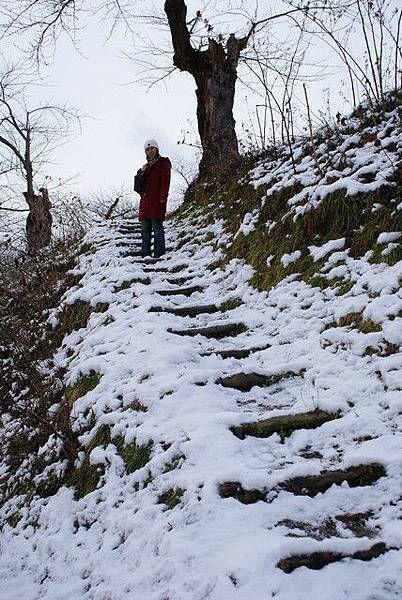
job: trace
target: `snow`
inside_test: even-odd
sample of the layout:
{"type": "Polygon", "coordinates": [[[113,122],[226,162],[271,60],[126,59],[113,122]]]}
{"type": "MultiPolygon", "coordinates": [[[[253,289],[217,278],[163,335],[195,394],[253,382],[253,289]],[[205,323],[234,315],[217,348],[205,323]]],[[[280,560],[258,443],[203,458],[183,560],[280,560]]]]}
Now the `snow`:
{"type": "Polygon", "coordinates": [[[301,251],[298,250],[294,252],[289,254],[284,254],[281,259],[281,262],[284,268],[285,268],[290,264],[297,261],[301,256],[301,251]]]}
{"type": "Polygon", "coordinates": [[[314,261],[318,261],[329,253],[343,248],[345,244],[345,238],[335,240],[331,240],[324,244],[320,246],[309,246],[308,248],[311,256],[313,257],[314,261]]]}
{"type": "Polygon", "coordinates": [[[401,232],[383,232],[378,236],[377,241],[378,244],[383,244],[387,243],[394,242],[400,238],[401,236],[401,232]]]}
{"type": "MultiPolygon", "coordinates": [[[[86,460],[102,475],[97,489],[76,501],[72,487],[62,486],[54,496],[26,501],[22,495],[8,499],[0,509],[0,600],[258,600],[269,597],[278,600],[398,600],[402,597],[400,496],[402,469],[402,293],[402,261],[392,265],[370,262],[372,251],[359,258],[351,256],[344,237],[308,247],[320,276],[332,283],[328,288],[311,287],[294,272],[269,291],[259,292],[248,283],[255,270],[237,258],[214,270],[207,267],[223,256],[223,250],[213,251],[215,243],[225,248],[238,234],[250,235],[274,192],[297,185],[288,207],[295,219],[341,189],[347,194],[379,189],[393,169],[396,154],[372,143],[362,145],[363,132],[350,135],[340,131],[342,143],[329,153],[324,143],[317,154],[332,161],[333,184],[325,181],[311,156],[304,156],[304,142],[295,142],[296,174],[285,151],[278,159],[259,164],[251,173],[253,186],[268,185],[263,203],[245,215],[236,234],[228,233],[221,218],[205,226],[202,218],[167,224],[167,243],[173,245],[181,228],[186,230],[190,241],[154,264],[171,270],[158,271],[141,259],[124,257],[122,243],[135,246],[133,238],[105,225],[95,226],[85,238],[97,251],[81,258],[73,273],[83,275],[79,285],[65,293],[62,306],[49,314],[48,323],[56,327],[63,307],[78,300],[109,303],[106,313],[93,312],[86,327],[66,336],[54,359],[66,373],[65,386],[96,370],[101,376],[98,386],[76,400],[72,408],[72,426],[83,447],[93,442],[101,424],[110,427],[110,440],[78,455],[76,467],[86,460]],[[285,492],[279,485],[289,479],[373,462],[383,464],[387,475],[364,487],[335,486],[313,497],[285,492]],[[230,428],[243,423],[317,409],[338,413],[338,417],[315,429],[299,429],[283,440],[278,433],[266,438],[236,438],[230,428]],[[381,541],[388,545],[386,554],[367,562],[347,558],[315,571],[302,567],[287,575],[276,566],[280,558],[322,550],[350,554],[381,541]],[[237,373],[286,374],[277,384],[244,392],[222,386],[217,379],[237,373]],[[200,336],[176,336],[171,330],[226,323],[244,323],[248,329],[237,336],[216,340],[200,336]],[[187,317],[149,310],[155,306],[171,308],[224,302],[237,297],[244,303],[230,311],[187,317]],[[127,472],[115,438],[128,444],[153,445],[148,463],[131,473],[127,472]],[[244,489],[265,489],[268,499],[247,505],[219,495],[219,484],[237,480],[244,489]],[[182,295],[161,296],[157,291],[177,288],[181,276],[204,289],[188,298],[182,295]],[[359,536],[337,517],[367,513],[367,529],[359,536]],[[258,348],[245,359],[222,358],[218,350],[258,348]],[[177,505],[169,510],[161,495],[180,488],[177,505]],[[149,277],[150,284],[134,283],[128,289],[116,290],[123,282],[149,277]],[[338,279],[351,285],[340,296],[338,279]],[[7,520],[18,514],[20,519],[13,528],[7,520]],[[171,269],[184,266],[176,275],[171,269]]],[[[59,459],[37,476],[36,484],[53,473],[64,475],[67,464],[59,459]]],[[[60,451],[60,442],[52,435],[37,452],[43,458],[60,451]]],[[[401,233],[394,231],[380,233],[376,243],[394,247],[401,233]]],[[[277,257],[285,268],[301,258],[301,250],[277,257]]],[[[1,435],[9,435],[13,427],[12,418],[3,414],[1,435]]],[[[9,464],[0,462],[0,477],[9,476],[9,464]]],[[[60,404],[49,407],[49,415],[58,414],[60,404]]],[[[376,137],[384,141],[385,120],[376,137]]],[[[275,226],[275,221],[266,222],[266,236],[275,226]]],[[[400,148],[402,140],[396,133],[392,140],[400,148]]],[[[390,113],[387,122],[397,122],[397,114],[390,113]]],[[[265,262],[269,268],[275,255],[269,255],[265,262]]]]}
{"type": "Polygon", "coordinates": [[[250,213],[246,213],[246,214],[243,219],[242,223],[236,236],[241,232],[244,236],[248,236],[255,228],[255,225],[258,219],[259,214],[259,210],[254,210],[254,211],[250,213]]]}
{"type": "MultiPolygon", "coordinates": [[[[256,189],[265,184],[268,188],[265,201],[269,202],[270,197],[276,192],[295,186],[302,186],[301,191],[295,191],[288,201],[295,218],[317,207],[330,196],[340,193],[347,198],[356,194],[374,192],[385,186],[394,186],[392,179],[400,159],[399,154],[402,144],[402,135],[398,121],[398,112],[396,108],[382,120],[374,130],[381,142],[379,147],[372,142],[363,143],[364,137],[373,133],[373,127],[367,127],[361,131],[343,133],[341,127],[332,140],[336,142],[336,149],[328,148],[326,142],[317,147],[317,155],[323,157],[319,167],[325,166],[325,174],[318,170],[316,162],[310,155],[300,159],[305,151],[305,140],[300,139],[295,142],[293,148],[294,158],[297,162],[295,171],[290,156],[285,152],[278,158],[261,164],[250,172],[251,183],[256,189]],[[395,127],[395,135],[389,136],[390,126],[395,127]],[[339,136],[345,138],[339,145],[339,136]],[[391,143],[396,146],[396,150],[392,149],[391,143]],[[382,139],[387,135],[387,140],[382,139]]],[[[345,127],[361,129],[361,122],[350,117],[345,127]]],[[[373,208],[379,208],[378,202],[373,208]]]]}
{"type": "MultiPolygon", "coordinates": [[[[66,294],[66,304],[77,298],[108,297],[111,303],[105,314],[93,313],[86,329],[67,336],[57,356],[59,364],[68,364],[67,384],[94,370],[103,375],[97,387],[74,402],[74,426],[83,429],[89,409],[96,417],[97,425],[80,439],[87,444],[101,423],[111,426],[111,443],[92,449],[89,462],[106,470],[98,489],[76,502],[71,489],[64,487],[48,499],[35,498],[14,530],[5,524],[1,539],[0,569],[0,598],[79,600],[184,599],[209,598],[216,600],[276,597],[287,600],[304,597],[307,584],[311,600],[322,600],[323,585],[328,599],[336,600],[353,590],[353,600],[386,593],[396,600],[402,585],[398,567],[401,553],[395,550],[369,562],[344,560],[317,571],[298,569],[286,576],[275,565],[284,556],[318,550],[350,553],[371,547],[375,540],[354,537],[350,530],[338,527],[338,536],[315,540],[301,530],[299,538],[289,537],[284,518],[316,524],[340,514],[375,510],[381,540],[394,547],[400,540],[397,509],[390,509],[399,498],[402,469],[401,437],[393,425],[398,417],[398,391],[402,362],[364,354],[366,347],[380,347],[384,340],[401,345],[400,299],[394,285],[402,266],[377,265],[349,257],[342,238],[311,249],[315,261],[327,255],[330,269],[342,261],[350,276],[363,284],[357,296],[340,297],[290,277],[268,293],[259,293],[247,284],[253,270],[238,260],[231,261],[224,270],[206,271],[205,266],[215,257],[209,244],[194,245],[193,240],[160,263],[170,268],[180,264],[189,265],[177,275],[152,273],[150,285],[135,283],[129,289],[113,292],[116,282],[145,276],[143,262],[123,257],[107,227],[97,227],[87,238],[99,247],[95,254],[81,258],[83,276],[80,287],[66,294]],[[312,499],[276,490],[277,485],[288,478],[373,461],[384,463],[388,475],[369,488],[334,487],[312,499]],[[297,430],[282,444],[279,437],[238,439],[230,432],[230,426],[278,415],[315,410],[341,411],[342,417],[313,430],[297,430]],[[239,371],[275,374],[293,371],[300,374],[269,388],[254,388],[247,394],[215,384],[217,378],[239,371]],[[234,294],[245,303],[231,312],[189,318],[147,311],[152,305],[177,306],[220,302],[234,294]],[[219,341],[198,336],[194,338],[173,336],[167,329],[226,322],[245,322],[249,329],[239,336],[219,341]],[[129,475],[112,439],[122,435],[127,443],[154,444],[149,464],[129,475]],[[216,489],[223,481],[240,481],[244,488],[271,489],[268,501],[245,506],[234,499],[221,499],[216,489]],[[347,327],[324,328],[324,324],[358,310],[383,325],[383,332],[364,334],[347,327]],[[205,288],[188,299],[182,296],[160,297],[155,291],[176,286],[165,281],[184,275],[205,288]],[[271,346],[242,360],[204,354],[218,348],[262,346],[268,342],[271,346]],[[173,511],[157,501],[161,494],[177,487],[185,491],[173,511]],[[301,450],[310,447],[322,454],[322,459],[305,460],[301,450]],[[134,399],[147,408],[147,413],[129,408],[134,399]],[[396,582],[391,589],[383,583],[387,573],[396,582]],[[165,468],[178,456],[182,457],[173,471],[165,468]],[[370,298],[364,289],[379,290],[381,296],[370,298]],[[393,409],[391,421],[384,406],[392,405],[393,409]],[[364,594],[358,583],[364,576],[366,582],[364,594]],[[380,371],[387,388],[375,374],[380,371]],[[357,441],[370,435],[373,441],[357,441]]],[[[297,251],[281,261],[297,260],[297,251]]],[[[201,227],[194,226],[194,234],[205,235],[201,227]]],[[[167,233],[172,240],[176,231],[171,225],[167,233]]]]}

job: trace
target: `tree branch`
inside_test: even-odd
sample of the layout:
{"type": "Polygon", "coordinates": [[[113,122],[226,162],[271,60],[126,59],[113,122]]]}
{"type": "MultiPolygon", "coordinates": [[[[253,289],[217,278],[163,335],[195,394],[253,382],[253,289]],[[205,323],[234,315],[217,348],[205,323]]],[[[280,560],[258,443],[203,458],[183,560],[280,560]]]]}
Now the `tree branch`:
{"type": "Polygon", "coordinates": [[[195,64],[197,52],[192,46],[190,40],[190,33],[188,29],[186,20],[187,12],[187,8],[183,0],[165,0],[164,9],[167,16],[174,50],[174,56],[173,61],[174,65],[182,71],[186,71],[195,76],[196,68],[195,64]]]}

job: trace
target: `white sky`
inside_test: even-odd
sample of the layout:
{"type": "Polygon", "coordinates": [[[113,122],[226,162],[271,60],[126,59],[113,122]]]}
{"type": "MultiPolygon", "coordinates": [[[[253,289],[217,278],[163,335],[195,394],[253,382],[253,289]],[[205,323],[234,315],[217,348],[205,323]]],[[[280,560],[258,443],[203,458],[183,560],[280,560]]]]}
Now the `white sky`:
{"type": "MultiPolygon", "coordinates": [[[[93,17],[82,22],[79,37],[80,54],[65,36],[58,40],[53,64],[42,70],[52,87],[39,90],[40,95],[60,103],[68,103],[90,117],[82,119],[82,132],[77,134],[56,152],[55,160],[58,164],[48,168],[54,180],[65,179],[78,175],[73,188],[85,193],[103,188],[131,188],[133,175],[144,160],[143,144],[145,139],[152,137],[159,141],[162,155],[168,155],[174,162],[178,159],[191,160],[192,152],[188,147],[176,145],[182,137],[182,130],[189,128],[189,119],[196,128],[195,84],[191,76],[184,73],[175,73],[166,83],[152,88],[149,92],[140,84],[123,85],[135,78],[136,67],[133,63],[122,57],[122,52],[129,49],[130,41],[120,31],[106,43],[106,28],[99,18],[93,17]]],[[[312,107],[323,106],[323,89],[331,87],[332,115],[339,110],[348,112],[349,108],[341,96],[340,74],[309,85],[312,107]]],[[[243,121],[248,122],[245,94],[249,99],[249,109],[254,112],[254,105],[261,101],[252,96],[252,92],[243,90],[239,84],[236,98],[235,113],[239,132],[243,121]]],[[[183,181],[177,175],[172,188],[171,201],[178,196],[178,186],[183,181]]],[[[304,99],[300,94],[295,99],[295,106],[305,114],[304,99]]],[[[314,51],[311,56],[317,60],[325,57],[325,50],[321,48],[314,51]]],[[[188,0],[189,14],[193,14],[199,3],[195,0],[188,0]]],[[[147,33],[157,43],[159,33],[148,26],[147,33]]],[[[286,36],[286,28],[278,29],[277,41],[286,36]]],[[[281,7],[279,0],[272,2],[265,4],[277,10],[281,7]]],[[[148,6],[153,3],[144,0],[140,6],[148,6]]]]}
{"type": "Polygon", "coordinates": [[[57,152],[58,168],[54,168],[55,175],[65,178],[77,174],[81,189],[85,192],[92,189],[131,187],[134,174],[144,161],[144,141],[149,138],[156,138],[160,145],[161,154],[174,158],[187,157],[191,152],[183,146],[178,146],[177,141],[181,139],[181,129],[186,127],[188,118],[195,120],[195,85],[190,75],[182,73],[174,75],[167,85],[159,85],[148,92],[146,87],[139,83],[126,84],[134,78],[134,65],[122,56],[117,42],[125,42],[122,38],[105,43],[105,35],[102,27],[93,22],[85,31],[85,38],[80,45],[84,58],[65,40],[57,46],[54,65],[46,72],[55,87],[51,92],[52,97],[60,102],[68,100],[70,105],[78,107],[84,117],[81,124],[82,132],[77,134],[57,152]]]}

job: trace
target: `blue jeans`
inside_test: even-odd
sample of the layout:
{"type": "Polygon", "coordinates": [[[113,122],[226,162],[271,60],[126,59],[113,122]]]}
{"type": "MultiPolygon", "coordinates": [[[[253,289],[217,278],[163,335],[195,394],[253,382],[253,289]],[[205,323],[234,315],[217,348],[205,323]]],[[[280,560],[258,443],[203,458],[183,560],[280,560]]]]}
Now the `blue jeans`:
{"type": "Polygon", "coordinates": [[[153,229],[154,237],[154,257],[158,258],[165,253],[165,238],[163,225],[163,221],[160,219],[143,219],[141,222],[142,246],[141,253],[143,257],[147,256],[151,256],[151,234],[153,229]]]}

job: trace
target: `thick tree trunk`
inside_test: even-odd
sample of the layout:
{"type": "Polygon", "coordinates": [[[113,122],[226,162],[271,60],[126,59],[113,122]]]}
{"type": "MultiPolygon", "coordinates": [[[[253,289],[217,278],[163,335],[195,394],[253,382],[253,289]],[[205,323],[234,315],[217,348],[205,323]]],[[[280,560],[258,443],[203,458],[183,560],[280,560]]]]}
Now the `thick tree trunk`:
{"type": "Polygon", "coordinates": [[[27,218],[26,225],[27,243],[29,252],[35,252],[41,248],[48,246],[51,240],[52,224],[52,217],[50,212],[51,204],[49,198],[47,189],[40,188],[41,195],[37,195],[33,193],[25,192],[24,195],[30,210],[27,218]]]}
{"type": "Polygon", "coordinates": [[[198,129],[201,141],[203,152],[200,168],[200,180],[213,176],[217,176],[239,158],[238,144],[233,113],[235,90],[235,85],[237,78],[237,71],[226,59],[225,53],[221,45],[211,40],[209,46],[209,52],[210,65],[208,69],[201,69],[199,74],[195,77],[197,85],[197,111],[198,129]]]}
{"type": "Polygon", "coordinates": [[[248,37],[239,39],[231,34],[224,49],[223,44],[211,38],[207,50],[201,51],[194,49],[190,42],[190,34],[186,21],[187,9],[184,0],[166,0],[164,7],[169,23],[174,51],[174,63],[180,70],[189,72],[194,78],[197,85],[197,112],[198,128],[203,151],[199,174],[199,181],[207,180],[224,174],[228,167],[239,159],[238,143],[235,128],[235,121],[233,117],[233,110],[237,69],[240,53],[247,45],[248,37]]]}

